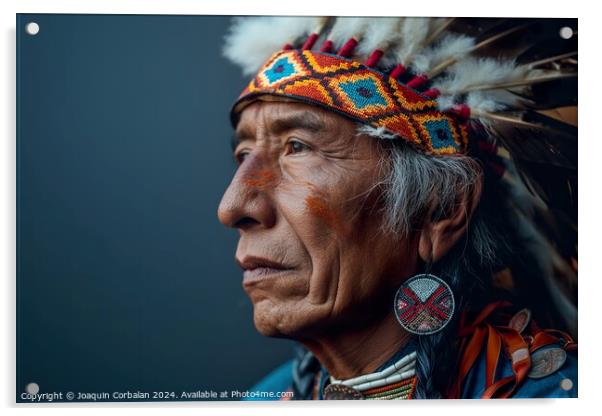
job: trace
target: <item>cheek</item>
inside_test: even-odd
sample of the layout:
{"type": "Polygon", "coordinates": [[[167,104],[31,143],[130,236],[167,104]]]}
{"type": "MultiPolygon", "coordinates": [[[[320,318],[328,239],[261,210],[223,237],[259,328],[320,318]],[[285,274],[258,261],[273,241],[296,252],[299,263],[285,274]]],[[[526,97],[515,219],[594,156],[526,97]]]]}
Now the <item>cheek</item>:
{"type": "Polygon", "coordinates": [[[305,209],[312,217],[316,219],[319,224],[325,226],[339,237],[343,237],[348,234],[348,229],[343,220],[344,216],[341,211],[341,209],[333,204],[328,198],[326,193],[319,190],[312,184],[308,184],[307,189],[309,193],[304,199],[305,209]]]}
{"type": "Polygon", "coordinates": [[[305,205],[309,213],[321,223],[334,231],[338,235],[344,234],[344,229],[340,213],[331,207],[326,199],[320,195],[310,195],[305,198],[305,205]]]}
{"type": "MultiPolygon", "coordinates": [[[[336,270],[325,268],[338,274],[334,289],[327,279],[323,282],[313,281],[314,289],[319,286],[336,298],[336,306],[344,309],[354,302],[363,303],[374,297],[378,299],[390,284],[382,280],[398,275],[391,261],[392,254],[400,249],[397,245],[390,242],[390,238],[381,234],[380,216],[375,214],[378,210],[378,190],[372,194],[362,195],[355,189],[346,193],[324,192],[310,186],[305,201],[307,214],[315,219],[314,223],[322,236],[327,232],[330,244],[327,248],[321,243],[320,250],[313,251],[324,261],[336,262],[337,266],[336,270]]],[[[397,254],[392,257],[398,258],[397,254]]]]}

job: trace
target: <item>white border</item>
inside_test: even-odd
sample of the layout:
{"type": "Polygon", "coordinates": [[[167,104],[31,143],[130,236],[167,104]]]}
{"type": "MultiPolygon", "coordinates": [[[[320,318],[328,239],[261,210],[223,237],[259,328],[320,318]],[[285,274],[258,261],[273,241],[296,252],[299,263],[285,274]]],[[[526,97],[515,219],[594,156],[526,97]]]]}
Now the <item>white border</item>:
{"type": "Polygon", "coordinates": [[[357,2],[334,0],[304,0],[296,2],[249,0],[196,1],[192,0],[51,0],[4,0],[0,3],[2,27],[2,50],[0,66],[3,96],[0,102],[0,125],[2,129],[0,173],[0,192],[4,202],[1,206],[1,239],[0,263],[3,267],[2,332],[4,341],[0,343],[3,374],[0,380],[0,401],[10,414],[28,414],[40,410],[29,405],[15,405],[15,362],[15,72],[15,13],[108,13],[131,14],[295,14],[318,15],[385,15],[555,17],[579,17],[580,83],[580,151],[579,158],[580,192],[580,248],[581,280],[579,304],[580,333],[579,400],[515,400],[490,402],[478,401],[450,401],[402,403],[374,403],[368,409],[365,403],[311,403],[270,405],[266,403],[220,403],[104,404],[40,405],[45,413],[56,415],[89,413],[94,414],[115,413],[115,408],[123,408],[133,414],[165,415],[172,412],[197,415],[201,412],[220,413],[247,413],[260,415],[284,411],[291,414],[305,415],[309,413],[332,414],[342,407],[344,413],[363,414],[371,410],[381,413],[446,414],[481,414],[486,411],[489,416],[515,414],[588,414],[588,408],[596,405],[602,372],[598,347],[602,345],[600,331],[602,312],[599,307],[602,273],[598,266],[600,241],[598,237],[600,212],[599,198],[600,162],[602,135],[598,124],[600,108],[599,91],[600,68],[599,47],[601,17],[594,7],[595,2],[553,1],[529,2],[525,0],[480,1],[446,0],[414,1],[388,0],[357,2]]]}

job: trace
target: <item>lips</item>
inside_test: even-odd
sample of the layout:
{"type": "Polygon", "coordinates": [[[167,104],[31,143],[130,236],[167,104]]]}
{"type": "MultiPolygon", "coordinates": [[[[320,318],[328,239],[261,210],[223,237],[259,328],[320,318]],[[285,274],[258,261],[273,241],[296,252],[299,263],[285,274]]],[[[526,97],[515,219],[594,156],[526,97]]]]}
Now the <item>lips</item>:
{"type": "Polygon", "coordinates": [[[294,268],[275,261],[259,257],[247,256],[240,260],[236,259],[238,264],[243,270],[243,276],[244,280],[255,280],[271,276],[288,272],[294,269],[294,268]]]}

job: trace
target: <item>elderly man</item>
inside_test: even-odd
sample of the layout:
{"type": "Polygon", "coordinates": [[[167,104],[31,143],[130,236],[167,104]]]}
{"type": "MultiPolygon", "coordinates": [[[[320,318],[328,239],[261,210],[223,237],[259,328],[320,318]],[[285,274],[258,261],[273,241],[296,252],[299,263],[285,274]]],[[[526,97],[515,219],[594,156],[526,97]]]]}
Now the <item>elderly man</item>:
{"type": "MultiPolygon", "coordinates": [[[[542,75],[554,80],[573,77],[573,70],[548,70],[546,65],[566,60],[566,55],[525,65],[473,57],[495,43],[518,34],[525,25],[497,25],[495,32],[482,40],[451,30],[471,26],[453,19],[399,18],[374,19],[250,18],[236,21],[228,40],[225,54],[255,76],[233,107],[232,118],[236,130],[233,148],[238,168],[218,208],[220,222],[239,231],[236,261],[243,270],[243,287],[253,303],[255,326],[265,336],[291,338],[302,344],[298,357],[277,368],[252,390],[294,393],[293,399],[394,399],[460,397],[576,397],[576,344],[566,332],[541,329],[534,320],[539,299],[518,308],[507,301],[523,299],[512,294],[521,286],[513,258],[519,256],[539,263],[542,257],[517,244],[533,238],[549,251],[554,250],[534,227],[525,230],[525,217],[509,208],[518,201],[532,201],[510,158],[501,158],[493,133],[499,110],[525,108],[525,101],[515,98],[542,75]],[[266,52],[276,52],[262,66],[266,52]],[[286,45],[280,51],[273,42],[286,45]]],[[[567,294],[555,288],[542,292],[551,312],[567,302],[567,294]]],[[[575,271],[567,266],[562,269],[571,279],[575,271]]],[[[553,258],[563,262],[566,257],[554,252],[553,258]]],[[[505,122],[530,124],[507,117],[505,122]]]]}

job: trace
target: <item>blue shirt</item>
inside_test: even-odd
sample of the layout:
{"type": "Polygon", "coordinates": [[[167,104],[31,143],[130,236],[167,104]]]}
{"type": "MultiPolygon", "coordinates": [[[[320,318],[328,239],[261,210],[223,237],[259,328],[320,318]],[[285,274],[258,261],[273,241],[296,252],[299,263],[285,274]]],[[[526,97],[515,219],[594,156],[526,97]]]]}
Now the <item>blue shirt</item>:
{"type": "MultiPolygon", "coordinates": [[[[527,377],[511,397],[516,398],[576,398],[578,389],[577,368],[577,357],[575,352],[567,352],[567,360],[559,370],[545,377],[538,379],[532,379],[527,377]]],[[[289,390],[292,385],[293,364],[295,360],[289,360],[272,371],[251,389],[251,391],[262,391],[283,392],[289,390]]],[[[464,380],[461,398],[474,399],[480,398],[485,389],[485,370],[486,362],[484,350],[464,380]]],[[[414,343],[409,343],[380,367],[377,371],[384,369],[415,348],[414,343]]],[[[512,374],[512,368],[509,360],[500,360],[497,371],[496,380],[512,374]]],[[[327,370],[321,367],[321,381],[318,399],[322,399],[321,392],[329,377],[327,370]]],[[[265,400],[267,399],[248,399],[252,400],[265,400]]],[[[278,400],[276,397],[268,400],[278,400]]],[[[543,349],[554,347],[548,346],[543,349]]]]}

